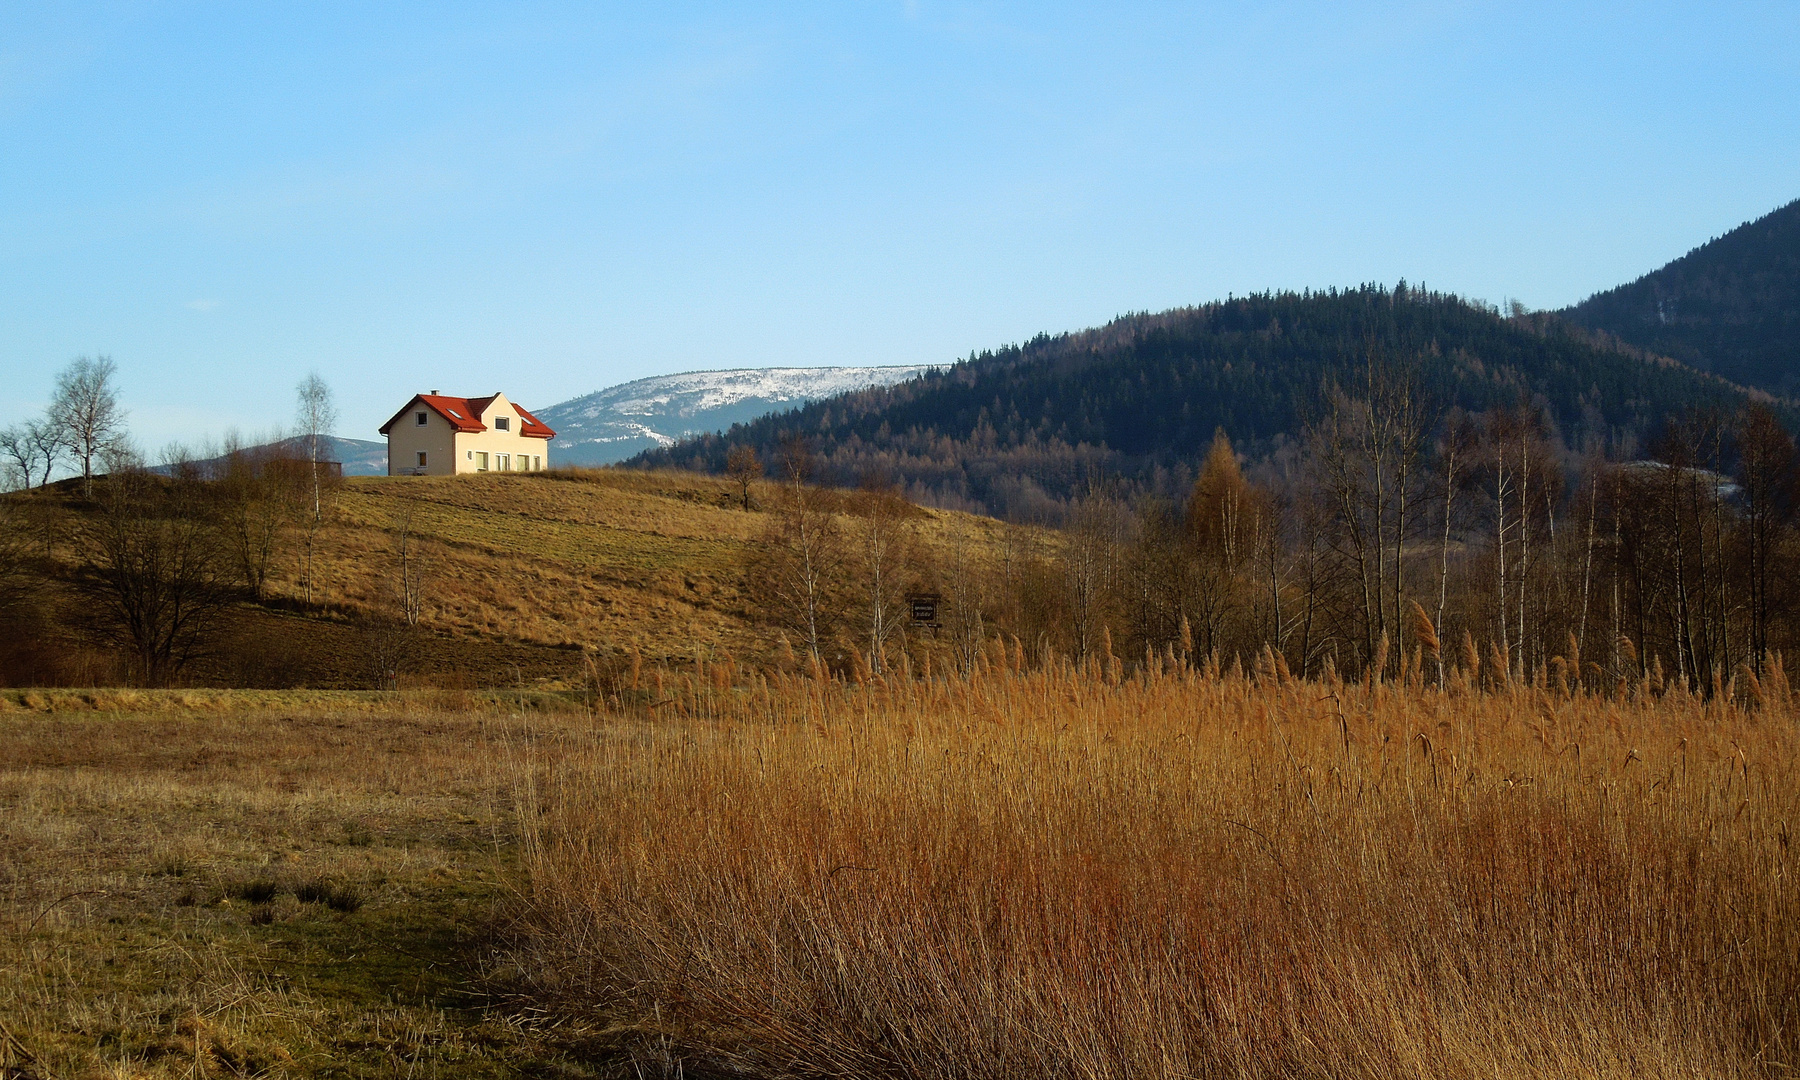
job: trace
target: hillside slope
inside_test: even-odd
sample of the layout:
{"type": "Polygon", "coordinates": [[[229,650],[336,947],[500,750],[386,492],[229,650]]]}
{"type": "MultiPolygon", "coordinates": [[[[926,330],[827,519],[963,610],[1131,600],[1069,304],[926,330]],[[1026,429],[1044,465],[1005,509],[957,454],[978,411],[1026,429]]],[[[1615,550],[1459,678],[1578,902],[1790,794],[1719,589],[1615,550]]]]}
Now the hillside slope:
{"type": "Polygon", "coordinates": [[[691,435],[718,431],[814,400],[875,386],[885,386],[911,379],[933,369],[924,366],[742,369],[690,372],[635,380],[541,409],[537,415],[558,432],[550,447],[557,464],[590,465],[615,463],[644,451],[668,446],[691,435]]]}
{"type": "MultiPolygon", "coordinates": [[[[755,663],[771,658],[779,640],[772,613],[746,586],[746,569],[770,525],[771,487],[755,485],[752,510],[741,508],[737,486],[710,477],[671,472],[560,470],[540,474],[350,478],[332,495],[314,558],[319,586],[309,602],[300,583],[301,534],[292,528],[283,536],[264,602],[236,604],[215,647],[181,677],[189,685],[256,687],[367,687],[377,682],[377,651],[396,646],[373,631],[398,609],[402,534],[421,588],[420,625],[400,642],[400,677],[432,685],[491,687],[582,684],[594,664],[607,665],[634,648],[652,665],[727,655],[755,663]]],[[[120,677],[116,657],[89,624],[74,582],[88,572],[83,535],[93,521],[73,482],[8,497],[13,522],[50,549],[51,625],[0,643],[0,683],[49,684],[104,685],[120,677]],[[11,649],[35,648],[41,638],[58,654],[34,668],[11,649]]],[[[942,511],[921,511],[916,519],[922,571],[943,563],[949,546],[960,545],[976,565],[994,564],[1016,530],[997,521],[942,511]]]]}
{"type": "Polygon", "coordinates": [[[1606,332],[1632,345],[1785,397],[1800,394],[1800,203],[1799,199],[1759,219],[1743,225],[1635,281],[1598,294],[1560,314],[1579,325],[1606,332]]]}
{"type": "Polygon", "coordinates": [[[1506,319],[1487,307],[1402,287],[1261,295],[1161,313],[1128,316],[1096,329],[1050,337],[992,352],[897,386],[845,394],[638,457],[637,463],[719,470],[732,444],[751,443],[768,460],[788,432],[809,438],[829,481],[852,482],[860,472],[877,471],[905,480],[915,498],[1002,514],[1048,516],[1097,469],[1136,478],[1153,489],[1179,495],[1217,428],[1223,427],[1242,451],[1264,454],[1298,435],[1328,381],[1353,386],[1370,356],[1413,370],[1431,404],[1477,409],[1538,399],[1567,440],[1644,431],[1694,404],[1735,407],[1743,391],[1711,376],[1598,345],[1551,316],[1506,319]]]}

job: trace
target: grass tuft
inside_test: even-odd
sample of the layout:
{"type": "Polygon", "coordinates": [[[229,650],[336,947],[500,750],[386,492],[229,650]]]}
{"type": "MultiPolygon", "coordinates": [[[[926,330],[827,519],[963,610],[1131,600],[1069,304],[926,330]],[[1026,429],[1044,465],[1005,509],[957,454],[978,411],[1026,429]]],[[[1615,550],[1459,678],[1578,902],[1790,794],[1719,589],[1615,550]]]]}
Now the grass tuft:
{"type": "Polygon", "coordinates": [[[229,893],[236,898],[252,904],[261,905],[270,903],[279,894],[279,886],[275,881],[264,879],[255,879],[234,884],[229,893]]]}

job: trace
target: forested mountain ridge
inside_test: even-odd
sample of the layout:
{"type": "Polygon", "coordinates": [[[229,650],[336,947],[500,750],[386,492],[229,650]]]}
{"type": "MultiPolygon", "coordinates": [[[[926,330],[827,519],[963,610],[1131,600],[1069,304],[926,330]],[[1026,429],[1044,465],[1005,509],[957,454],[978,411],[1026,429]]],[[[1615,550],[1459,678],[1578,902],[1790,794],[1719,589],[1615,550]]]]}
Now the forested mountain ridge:
{"type": "Polygon", "coordinates": [[[1800,203],[1799,199],[1759,219],[1749,222],[1632,282],[1598,294],[1561,313],[1565,318],[1639,347],[1729,379],[1788,397],[1800,393],[1800,203]]]}
{"type": "Polygon", "coordinates": [[[1535,401],[1566,444],[1630,441],[1691,406],[1738,407],[1745,392],[1721,379],[1605,344],[1549,315],[1506,318],[1490,307],[1402,285],[1258,295],[1154,314],[1132,314],[1095,328],[984,353],[920,379],[823,400],[634,458],[634,462],[722,470],[730,446],[747,443],[769,461],[789,434],[809,440],[824,480],[848,484],[864,473],[885,473],[923,501],[1028,517],[1048,517],[1097,470],[1133,479],[1149,490],[1182,496],[1218,427],[1254,458],[1296,440],[1333,383],[1352,389],[1372,359],[1385,367],[1411,372],[1430,407],[1475,410],[1535,401]]]}

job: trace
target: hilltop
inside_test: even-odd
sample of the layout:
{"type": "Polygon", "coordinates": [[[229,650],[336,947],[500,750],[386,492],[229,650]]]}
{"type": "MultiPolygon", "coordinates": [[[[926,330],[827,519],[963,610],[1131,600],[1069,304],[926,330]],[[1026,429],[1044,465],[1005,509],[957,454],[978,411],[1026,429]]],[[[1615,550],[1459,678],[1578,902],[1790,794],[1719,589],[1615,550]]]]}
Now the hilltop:
{"type": "Polygon", "coordinates": [[[1699,369],[1785,397],[1800,394],[1800,203],[1800,199],[1746,224],[1631,282],[1603,292],[1560,313],[1572,322],[1699,369]]]}

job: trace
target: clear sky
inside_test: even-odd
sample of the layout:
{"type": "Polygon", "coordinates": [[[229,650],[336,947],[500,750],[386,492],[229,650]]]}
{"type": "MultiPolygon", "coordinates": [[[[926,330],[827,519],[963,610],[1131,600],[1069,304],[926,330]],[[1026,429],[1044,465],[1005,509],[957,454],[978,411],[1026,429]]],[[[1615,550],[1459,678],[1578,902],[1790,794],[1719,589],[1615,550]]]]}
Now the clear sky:
{"type": "Polygon", "coordinates": [[[1800,195],[1800,2],[1659,5],[1478,3],[1314,4],[832,2],[769,4],[0,3],[0,425],[41,409],[57,369],[78,354],[115,358],[134,433],[145,447],[288,423],[296,381],[317,369],[337,391],[344,435],[365,438],[415,390],[507,394],[530,409],[644,375],[707,367],[944,362],[974,350],[1236,292],[1407,280],[1492,301],[1555,308],[1636,276],[1800,195]]]}

